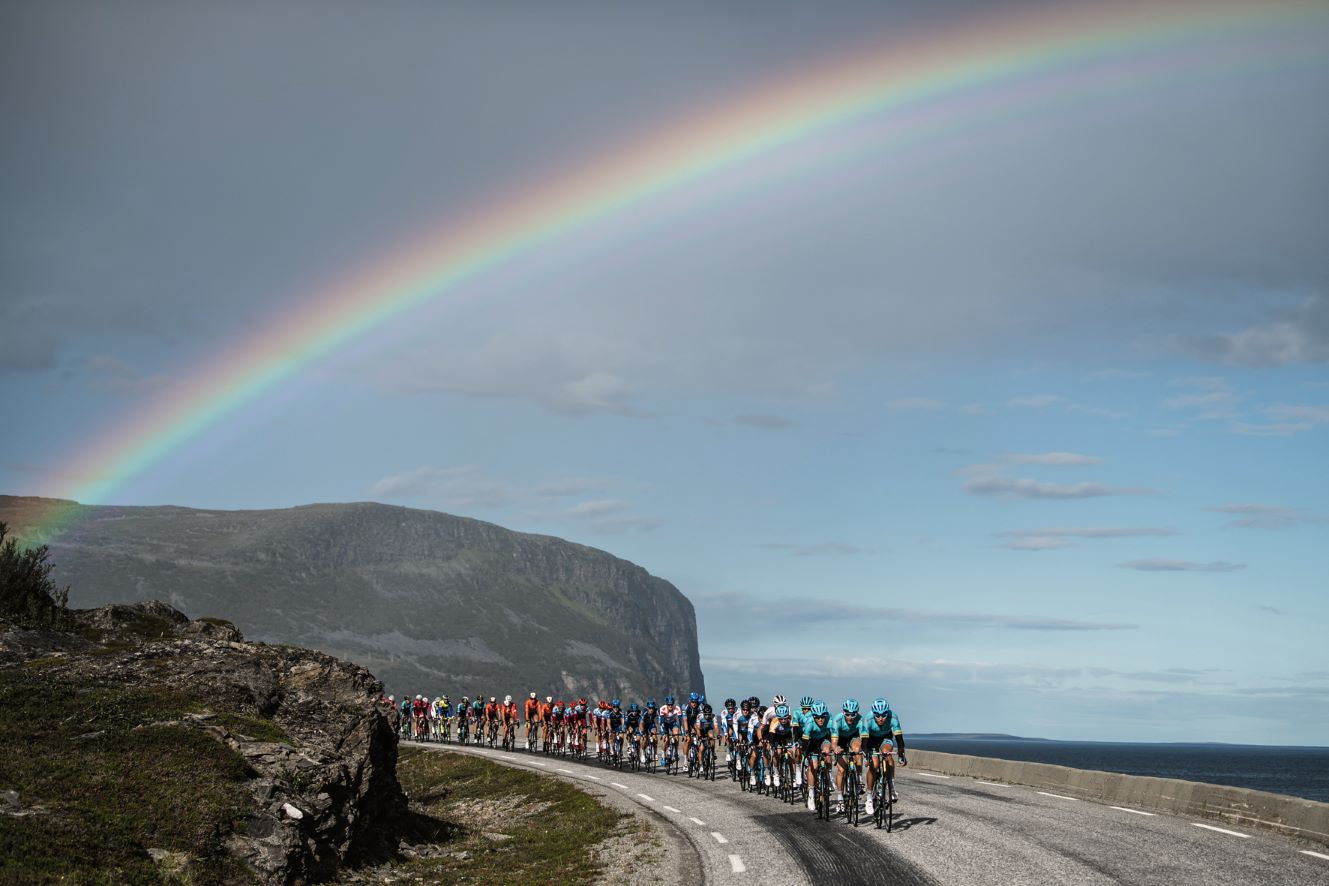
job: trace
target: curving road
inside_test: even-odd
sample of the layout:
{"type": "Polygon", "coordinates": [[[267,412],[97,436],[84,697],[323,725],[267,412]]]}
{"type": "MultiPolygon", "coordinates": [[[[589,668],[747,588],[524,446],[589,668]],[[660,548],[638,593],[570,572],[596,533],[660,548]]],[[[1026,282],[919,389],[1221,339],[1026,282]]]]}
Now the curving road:
{"type": "Polygon", "coordinates": [[[1329,883],[1329,852],[1272,835],[1062,797],[1033,789],[944,776],[912,768],[900,770],[894,831],[878,831],[867,821],[856,829],[841,819],[823,823],[804,808],[744,792],[729,781],[701,782],[682,776],[646,775],[525,753],[405,742],[415,747],[461,751],[596,786],[641,806],[670,823],[692,851],[691,879],[711,883],[738,883],[753,879],[779,883],[1006,884],[1092,883],[1161,886],[1270,883],[1313,886],[1329,883]]]}

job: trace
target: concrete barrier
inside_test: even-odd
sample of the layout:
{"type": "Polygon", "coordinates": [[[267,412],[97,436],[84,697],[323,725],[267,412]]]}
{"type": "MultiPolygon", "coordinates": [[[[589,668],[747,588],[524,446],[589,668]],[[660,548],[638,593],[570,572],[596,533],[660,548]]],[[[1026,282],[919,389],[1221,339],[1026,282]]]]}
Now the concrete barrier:
{"type": "Polygon", "coordinates": [[[1155,777],[1076,769],[1063,766],[909,749],[909,765],[939,773],[1032,787],[1076,798],[1145,810],[1222,821],[1234,825],[1271,830],[1329,847],[1329,803],[1242,788],[1155,777]]]}

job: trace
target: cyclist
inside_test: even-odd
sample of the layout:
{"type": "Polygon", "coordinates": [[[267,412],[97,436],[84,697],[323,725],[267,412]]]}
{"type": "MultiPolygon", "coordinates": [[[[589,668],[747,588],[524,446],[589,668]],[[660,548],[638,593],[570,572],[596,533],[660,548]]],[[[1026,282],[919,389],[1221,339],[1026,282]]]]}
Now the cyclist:
{"type": "Polygon", "coordinates": [[[676,744],[679,735],[683,715],[682,708],[677,705],[673,695],[665,695],[664,704],[660,709],[660,726],[661,732],[667,739],[672,736],[673,742],[667,741],[665,748],[665,757],[664,761],[666,765],[676,760],[677,750],[676,744]]]}
{"type": "Polygon", "coordinates": [[[849,758],[859,755],[861,745],[860,734],[862,717],[857,700],[853,698],[847,698],[842,705],[842,711],[833,721],[831,727],[832,746],[836,756],[837,769],[836,778],[837,798],[836,815],[844,811],[843,791],[849,758]]]}
{"type": "Polygon", "coordinates": [[[683,709],[683,730],[685,737],[685,745],[684,749],[685,759],[692,760],[693,737],[696,720],[701,716],[700,695],[692,691],[689,696],[689,702],[683,709]]]}
{"type": "Polygon", "coordinates": [[[739,709],[734,719],[733,733],[732,737],[736,746],[735,752],[740,758],[741,766],[748,772],[754,771],[755,761],[755,752],[752,747],[753,737],[753,726],[758,720],[753,714],[750,699],[744,698],[739,705],[739,709]]]}
{"type": "Polygon", "coordinates": [[[550,737],[553,748],[557,753],[563,746],[565,737],[563,732],[565,715],[564,703],[561,699],[554,702],[551,709],[550,724],[550,737]]]}
{"type": "Polygon", "coordinates": [[[491,746],[497,742],[499,724],[501,713],[500,706],[495,696],[490,696],[484,707],[484,715],[486,727],[486,736],[491,746]]]}
{"type": "Polygon", "coordinates": [[[658,758],[658,745],[657,736],[660,722],[659,713],[654,698],[647,700],[647,706],[642,715],[641,727],[644,738],[642,753],[642,763],[646,762],[646,749],[649,748],[652,752],[650,756],[652,760],[658,758]]]}
{"type": "Polygon", "coordinates": [[[440,719],[441,733],[440,737],[442,741],[451,741],[451,726],[452,708],[451,703],[447,694],[443,694],[440,699],[440,719]]]}
{"type": "Polygon", "coordinates": [[[610,741],[610,756],[611,762],[618,762],[622,750],[619,745],[620,737],[624,730],[625,718],[621,705],[620,699],[614,698],[610,703],[610,707],[606,712],[606,719],[610,741]]]}
{"type": "Polygon", "coordinates": [[[693,725],[693,734],[695,738],[693,755],[689,757],[690,761],[697,763],[699,774],[705,775],[702,756],[702,751],[709,750],[713,761],[715,752],[715,737],[719,729],[719,719],[715,716],[711,705],[703,703],[700,714],[693,725]]]}
{"type": "Polygon", "coordinates": [[[412,704],[412,735],[417,741],[428,735],[427,717],[429,704],[423,695],[417,694],[412,704]]]}
{"type": "Polygon", "coordinates": [[[802,726],[803,746],[803,756],[808,768],[808,783],[809,787],[807,804],[809,811],[816,811],[816,793],[815,786],[819,769],[823,766],[830,765],[830,761],[825,759],[831,750],[831,740],[832,732],[829,713],[823,701],[816,700],[810,707],[809,716],[804,721],[802,726]]]}
{"type": "Polygon", "coordinates": [[[470,719],[472,728],[474,742],[478,745],[483,743],[485,736],[483,735],[484,727],[484,704],[483,697],[478,693],[474,698],[471,704],[471,715],[470,719]]]}
{"type": "Polygon", "coordinates": [[[734,745],[735,721],[738,715],[737,704],[735,698],[729,697],[724,702],[724,707],[720,714],[720,734],[724,743],[726,754],[724,759],[727,766],[730,762],[734,753],[734,745]]]}
{"type": "Polygon", "coordinates": [[[465,743],[465,739],[468,730],[470,717],[472,710],[469,697],[463,696],[457,711],[458,729],[458,738],[460,742],[465,743]]]}
{"type": "Polygon", "coordinates": [[[443,702],[443,696],[436,696],[430,707],[429,714],[430,738],[435,741],[442,741],[442,721],[444,716],[442,712],[443,702]]]}
{"type": "Polygon", "coordinates": [[[628,753],[636,753],[640,763],[645,763],[644,749],[642,742],[641,717],[641,710],[637,702],[631,702],[628,708],[624,723],[625,733],[631,743],[628,753]]]}
{"type": "Polygon", "coordinates": [[[511,695],[506,695],[500,710],[502,724],[504,732],[504,740],[510,750],[515,744],[515,734],[519,716],[518,708],[511,695]]]}
{"type": "Polygon", "coordinates": [[[538,732],[540,716],[540,706],[536,693],[531,691],[524,705],[524,713],[526,732],[526,736],[528,747],[532,747],[538,739],[538,732]]]}
{"type": "Polygon", "coordinates": [[[403,698],[400,704],[399,717],[399,730],[403,738],[409,738],[411,725],[413,706],[412,700],[408,696],[403,698]]]}
{"type": "Polygon", "coordinates": [[[805,695],[800,700],[799,710],[793,712],[791,722],[793,726],[795,738],[792,752],[794,757],[794,787],[800,787],[802,783],[803,757],[802,728],[804,722],[808,719],[814,699],[810,696],[805,695]]]}
{"type": "Polygon", "coordinates": [[[763,740],[768,748],[771,762],[770,770],[773,786],[777,788],[781,786],[779,770],[780,760],[790,753],[793,737],[792,715],[787,704],[781,704],[775,708],[775,715],[770,722],[762,727],[763,740]]]}
{"type": "Polygon", "coordinates": [[[587,712],[587,702],[585,698],[580,698],[574,703],[570,702],[570,711],[565,710],[565,719],[568,723],[569,733],[569,742],[573,752],[578,753],[584,750],[587,712]]]}
{"type": "Polygon", "coordinates": [[[901,766],[907,766],[904,738],[898,719],[885,699],[879,697],[872,703],[871,716],[863,719],[860,729],[861,745],[865,754],[870,754],[866,775],[867,797],[865,812],[869,816],[874,813],[873,790],[880,766],[880,760],[883,755],[886,760],[885,776],[891,801],[898,801],[894,783],[894,766],[890,751],[892,747],[896,750],[901,766]]]}

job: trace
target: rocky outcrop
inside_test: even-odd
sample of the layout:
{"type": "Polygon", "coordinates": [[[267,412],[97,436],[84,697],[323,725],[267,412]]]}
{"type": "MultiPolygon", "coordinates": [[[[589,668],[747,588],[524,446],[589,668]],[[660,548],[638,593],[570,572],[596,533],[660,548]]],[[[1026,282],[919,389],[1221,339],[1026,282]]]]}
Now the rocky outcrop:
{"type": "MultiPolygon", "coordinates": [[[[252,801],[239,827],[224,836],[224,847],[263,883],[280,884],[328,879],[343,866],[387,858],[395,850],[406,811],[405,797],[396,779],[397,742],[391,713],[377,704],[383,687],[366,669],[311,650],[246,643],[233,624],[215,619],[193,620],[168,605],[153,602],[74,612],[70,632],[18,630],[0,623],[0,668],[39,665],[49,681],[95,693],[125,689],[168,693],[168,698],[185,700],[187,709],[148,725],[196,728],[235,752],[246,763],[244,787],[252,801]]],[[[155,861],[168,867],[177,854],[148,848],[155,861]]]]}
{"type": "MultiPolygon", "coordinates": [[[[49,540],[58,584],[72,585],[71,604],[90,607],[112,600],[164,599],[192,615],[224,611],[251,638],[313,647],[369,667],[395,692],[588,694],[638,697],[703,689],[692,604],[672,584],[608,553],[555,538],[514,532],[489,523],[433,512],[373,504],[319,505],[271,511],[221,511],[168,508],[87,507],[69,503],[68,530],[49,540]]],[[[20,535],[49,512],[52,501],[0,496],[0,517],[20,535]]]]}

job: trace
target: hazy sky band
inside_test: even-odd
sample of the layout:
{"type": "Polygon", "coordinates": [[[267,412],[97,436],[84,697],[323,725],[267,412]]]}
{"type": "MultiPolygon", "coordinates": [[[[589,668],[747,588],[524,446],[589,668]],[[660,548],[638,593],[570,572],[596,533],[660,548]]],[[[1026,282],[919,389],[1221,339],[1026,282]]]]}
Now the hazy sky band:
{"type": "MultiPolygon", "coordinates": [[[[809,71],[804,69],[752,96],[676,122],[626,150],[610,150],[569,174],[556,176],[474,216],[453,221],[350,278],[321,289],[232,350],[206,364],[77,456],[45,485],[52,493],[88,503],[105,503],[125,481],[141,473],[211,425],[315,362],[394,318],[547,241],[807,137],[877,112],[893,112],[892,134],[931,124],[938,104],[1001,84],[1039,89],[1058,78],[1074,79],[1086,66],[1114,61],[1147,77],[1173,76],[1164,61],[1195,41],[1296,26],[1329,15],[1322,6],[1300,3],[1153,3],[1123,7],[1011,13],[941,30],[912,48],[895,41],[809,71]]],[[[1011,89],[1001,99],[1019,107],[1020,89],[1011,89]]],[[[992,113],[981,101],[960,111],[992,113]]],[[[60,514],[53,513],[43,532],[56,531],[60,514]]],[[[1236,55],[1234,66],[1250,60],[1236,55]]]]}

